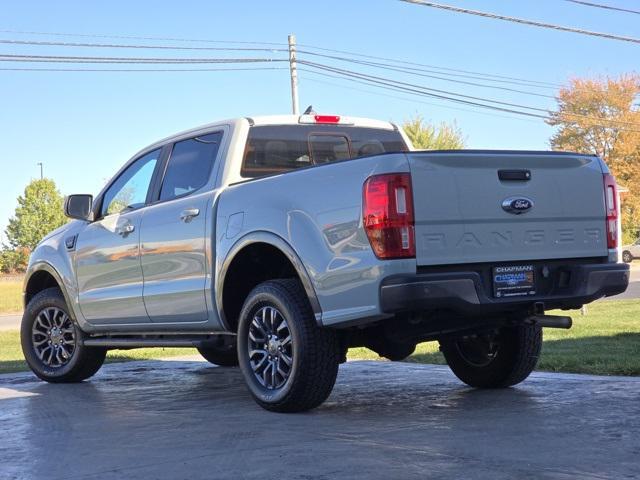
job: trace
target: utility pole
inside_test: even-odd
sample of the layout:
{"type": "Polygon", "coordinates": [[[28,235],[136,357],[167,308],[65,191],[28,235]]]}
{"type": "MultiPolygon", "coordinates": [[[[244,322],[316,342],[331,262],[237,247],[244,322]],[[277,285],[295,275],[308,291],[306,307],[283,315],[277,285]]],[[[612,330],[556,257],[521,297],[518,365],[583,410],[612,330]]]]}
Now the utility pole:
{"type": "Polygon", "coordinates": [[[290,34],[288,37],[289,52],[290,72],[291,85],[292,107],[292,111],[294,115],[299,115],[298,85],[297,67],[296,56],[296,38],[294,34],[290,34]]]}
{"type": "Polygon", "coordinates": [[[40,178],[42,181],[43,177],[43,164],[42,162],[38,162],[37,165],[40,166],[40,178]]]}

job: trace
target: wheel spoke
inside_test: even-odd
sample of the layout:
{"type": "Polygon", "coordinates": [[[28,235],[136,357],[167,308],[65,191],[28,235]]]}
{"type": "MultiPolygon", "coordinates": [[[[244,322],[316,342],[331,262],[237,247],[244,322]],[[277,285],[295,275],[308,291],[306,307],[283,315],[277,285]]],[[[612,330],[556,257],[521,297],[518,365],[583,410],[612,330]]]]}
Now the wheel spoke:
{"type": "Polygon", "coordinates": [[[270,324],[270,331],[273,333],[277,332],[276,331],[277,310],[274,308],[270,308],[270,320],[269,318],[270,324]]]}
{"type": "Polygon", "coordinates": [[[265,326],[263,319],[262,320],[259,316],[255,316],[252,325],[266,340],[267,334],[268,336],[265,326]]]}
{"type": "Polygon", "coordinates": [[[48,349],[48,357],[46,361],[48,365],[51,365],[54,354],[54,350],[52,346],[49,346],[48,349]]]}
{"type": "Polygon", "coordinates": [[[60,351],[63,361],[65,361],[69,359],[71,355],[72,354],[68,351],[67,350],[65,345],[60,345],[59,351],[60,351]]]}
{"type": "Polygon", "coordinates": [[[60,327],[61,327],[61,322],[62,312],[56,309],[55,311],[54,309],[51,317],[53,326],[60,327]]]}
{"type": "Polygon", "coordinates": [[[36,340],[35,335],[34,335],[32,339],[34,347],[38,348],[39,347],[47,342],[48,339],[49,338],[43,335],[39,335],[43,337],[41,340],[36,340]]]}
{"type": "Polygon", "coordinates": [[[262,372],[262,377],[263,385],[267,387],[267,388],[271,388],[271,383],[268,377],[269,377],[269,373],[270,365],[268,365],[262,372]]]}
{"type": "Polygon", "coordinates": [[[60,365],[64,362],[64,360],[61,355],[61,351],[59,348],[55,348],[54,351],[54,357],[56,361],[57,364],[60,365]]]}
{"type": "Polygon", "coordinates": [[[41,361],[45,362],[44,361],[44,356],[47,351],[47,350],[51,348],[50,346],[45,346],[44,348],[38,351],[37,349],[36,352],[41,361]]]}
{"type": "Polygon", "coordinates": [[[264,356],[266,358],[268,354],[266,350],[262,349],[255,349],[249,351],[249,358],[251,359],[256,355],[260,354],[264,356]]]}
{"type": "Polygon", "coordinates": [[[288,330],[288,326],[286,322],[284,321],[284,317],[280,317],[281,321],[280,321],[276,330],[280,337],[280,332],[286,331],[288,330]]]}
{"type": "Polygon", "coordinates": [[[267,337],[262,330],[259,330],[259,333],[263,334],[262,337],[257,337],[254,332],[254,329],[250,329],[249,332],[249,339],[255,343],[265,343],[267,339],[267,337]]]}
{"type": "Polygon", "coordinates": [[[46,320],[46,325],[44,325],[48,328],[50,328],[53,326],[52,323],[50,315],[48,309],[44,309],[40,314],[43,319],[46,320]]]}
{"type": "Polygon", "coordinates": [[[263,350],[252,350],[249,355],[251,366],[255,373],[261,373],[262,369],[267,362],[268,356],[267,352],[263,350]],[[255,355],[263,355],[260,359],[256,361],[253,359],[255,355]]]}
{"type": "Polygon", "coordinates": [[[48,326],[44,324],[43,320],[43,316],[41,313],[36,319],[35,323],[34,324],[34,329],[38,328],[36,329],[43,330],[45,333],[49,328],[48,326]]]}
{"type": "Polygon", "coordinates": [[[282,369],[282,361],[279,361],[283,359],[281,358],[278,362],[277,366],[277,370],[278,372],[281,376],[283,380],[284,381],[285,381],[287,377],[289,372],[282,369]]]}
{"type": "Polygon", "coordinates": [[[283,352],[280,353],[280,357],[284,362],[286,364],[290,367],[292,366],[293,361],[292,357],[283,352]]]}

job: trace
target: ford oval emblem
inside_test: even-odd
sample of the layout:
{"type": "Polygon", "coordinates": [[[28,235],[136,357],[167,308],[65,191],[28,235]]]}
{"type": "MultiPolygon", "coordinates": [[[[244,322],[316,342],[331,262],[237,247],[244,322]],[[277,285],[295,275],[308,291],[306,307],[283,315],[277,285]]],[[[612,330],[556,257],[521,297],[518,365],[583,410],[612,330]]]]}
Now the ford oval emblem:
{"type": "Polygon", "coordinates": [[[533,205],[533,201],[531,199],[524,197],[510,197],[502,201],[502,208],[507,212],[512,214],[519,215],[527,212],[532,209],[533,205]]]}

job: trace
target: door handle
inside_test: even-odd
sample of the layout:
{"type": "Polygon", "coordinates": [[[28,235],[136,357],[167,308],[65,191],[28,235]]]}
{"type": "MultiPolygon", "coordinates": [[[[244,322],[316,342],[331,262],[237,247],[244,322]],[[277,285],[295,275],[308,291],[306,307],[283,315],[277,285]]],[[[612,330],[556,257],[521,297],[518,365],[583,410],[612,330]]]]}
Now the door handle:
{"type": "Polygon", "coordinates": [[[189,222],[195,217],[199,215],[199,209],[195,208],[191,208],[185,210],[181,212],[180,218],[183,222],[187,223],[189,222]]]}
{"type": "Polygon", "coordinates": [[[117,235],[125,236],[131,233],[135,230],[135,226],[132,224],[126,224],[116,230],[117,235]]]}

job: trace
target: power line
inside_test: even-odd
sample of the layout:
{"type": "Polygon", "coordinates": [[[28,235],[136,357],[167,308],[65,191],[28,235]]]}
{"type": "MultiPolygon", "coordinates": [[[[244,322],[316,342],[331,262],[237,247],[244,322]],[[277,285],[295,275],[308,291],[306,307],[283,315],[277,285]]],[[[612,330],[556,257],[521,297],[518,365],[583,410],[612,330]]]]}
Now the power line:
{"type": "Polygon", "coordinates": [[[251,51],[284,52],[289,50],[283,48],[249,47],[209,47],[187,46],[163,45],[146,45],[124,44],[89,43],[71,42],[60,42],[46,41],[24,40],[0,39],[0,44],[40,46],[86,47],[95,48],[113,48],[136,49],[184,50],[211,51],[251,51]]]}
{"type": "Polygon", "coordinates": [[[609,39],[622,41],[640,44],[640,39],[636,38],[586,30],[524,19],[485,12],[457,7],[433,2],[428,2],[424,0],[399,0],[404,2],[418,5],[428,7],[446,10],[458,13],[462,13],[511,22],[527,25],[586,35],[609,39]]]}
{"type": "Polygon", "coordinates": [[[36,55],[9,54],[0,54],[0,61],[18,62],[36,62],[59,63],[117,63],[140,64],[176,64],[241,63],[280,62],[284,62],[289,61],[284,59],[260,58],[177,58],[155,57],[106,57],[72,56],[36,55]]]}
{"type": "Polygon", "coordinates": [[[14,30],[0,30],[1,33],[21,34],[51,36],[62,36],[88,38],[107,38],[128,39],[143,40],[168,41],[203,43],[234,44],[272,45],[279,46],[286,46],[286,43],[278,42],[266,42],[244,41],[221,40],[201,39],[178,38],[172,37],[146,36],[122,35],[94,34],[63,33],[59,32],[26,31],[14,30]]]}
{"type": "MultiPolygon", "coordinates": [[[[504,77],[481,73],[471,74],[450,73],[448,70],[453,70],[441,67],[419,68],[407,66],[403,65],[422,65],[411,62],[405,62],[391,59],[387,60],[389,63],[375,62],[355,59],[341,56],[321,54],[316,52],[311,52],[307,50],[298,50],[299,53],[344,61],[366,65],[380,67],[389,67],[400,68],[406,71],[423,72],[441,75],[445,75],[462,78],[478,79],[487,82],[502,83],[523,86],[527,86],[535,88],[554,89],[562,86],[558,84],[547,84],[543,82],[532,80],[519,79],[515,77],[504,77]],[[432,68],[446,70],[442,71],[433,70],[432,68]],[[394,62],[401,65],[393,65],[394,62]]],[[[371,56],[366,55],[362,55],[363,58],[371,56]]],[[[377,59],[382,57],[373,57],[377,59]]],[[[359,54],[351,54],[357,56],[359,54]]]]}
{"type": "Polygon", "coordinates": [[[634,10],[618,7],[607,5],[590,2],[578,0],[563,0],[565,1],[586,6],[593,7],[610,10],[628,13],[636,14],[640,14],[640,11],[634,10]]]}
{"type": "MultiPolygon", "coordinates": [[[[440,80],[460,84],[500,90],[541,97],[546,98],[555,99],[554,96],[496,85],[489,85],[480,83],[454,79],[431,74],[419,73],[426,70],[396,66],[375,62],[364,61],[329,55],[318,54],[301,50],[298,50],[299,53],[314,55],[367,66],[393,71],[410,74],[411,75],[440,80]]],[[[515,84],[521,85],[519,82],[515,84]]],[[[442,74],[441,72],[435,72],[442,74]]]]}
{"type": "Polygon", "coordinates": [[[298,44],[304,48],[309,48],[317,50],[343,54],[359,57],[401,64],[440,70],[448,72],[457,72],[460,74],[450,73],[448,74],[461,77],[482,79],[486,81],[502,81],[511,80],[518,82],[523,82],[532,86],[540,86],[540,88],[558,88],[563,86],[556,83],[538,81],[534,80],[508,76],[489,74],[481,72],[459,69],[444,67],[440,66],[390,58],[370,55],[342,50],[331,49],[315,46],[308,44],[298,44]],[[470,74],[468,75],[459,75],[461,74],[470,74]],[[490,80],[492,78],[497,80],[490,80]]]}
{"type": "Polygon", "coordinates": [[[358,78],[384,82],[391,82],[394,84],[412,88],[417,88],[426,92],[433,92],[429,94],[439,98],[443,98],[451,100],[456,100],[467,99],[475,101],[483,101],[506,106],[526,109],[535,111],[546,112],[549,110],[541,108],[525,106],[518,104],[468,95],[450,91],[432,88],[382,77],[370,75],[317,63],[299,60],[299,63],[313,67],[349,76],[354,76],[358,78]]]}
{"type": "MultiPolygon", "coordinates": [[[[403,82],[399,82],[388,78],[372,76],[351,71],[305,61],[298,62],[314,68],[330,71],[339,75],[356,79],[369,85],[382,85],[397,91],[446,100],[471,106],[547,120],[553,119],[549,115],[556,113],[549,110],[478,97],[472,97],[451,92],[446,95],[438,93],[432,93],[433,89],[403,82]],[[518,110],[514,108],[527,109],[546,113],[546,115],[518,110]],[[465,100],[469,97],[473,100],[465,100]]],[[[595,122],[604,121],[614,124],[620,125],[620,127],[609,127],[595,124],[603,128],[614,128],[640,134],[640,130],[628,130],[624,126],[636,127],[640,128],[640,124],[631,122],[604,119],[578,114],[563,113],[570,117],[587,119],[595,122]]]]}
{"type": "Polygon", "coordinates": [[[54,72],[114,72],[118,73],[131,72],[201,72],[224,71],[255,71],[278,70],[288,70],[288,67],[265,67],[243,68],[190,68],[186,69],[178,68],[164,69],[152,68],[124,69],[111,68],[107,69],[65,68],[30,68],[26,67],[22,68],[18,67],[13,68],[13,67],[8,68],[0,67],[0,71],[31,71],[54,72]]]}
{"type": "Polygon", "coordinates": [[[338,69],[323,65],[305,61],[299,61],[300,64],[307,65],[311,67],[338,73],[343,76],[359,79],[370,84],[374,84],[383,85],[398,91],[406,92],[452,101],[457,103],[511,113],[515,113],[542,119],[548,118],[544,115],[514,110],[509,108],[486,104],[442,94],[429,92],[426,87],[419,86],[396,81],[382,77],[376,77],[342,69],[338,69]]]}
{"type": "MultiPolygon", "coordinates": [[[[452,110],[468,112],[483,115],[502,118],[506,118],[533,123],[538,123],[537,120],[511,115],[505,115],[484,111],[480,111],[457,107],[444,104],[432,103],[419,100],[412,98],[395,95],[353,87],[348,86],[311,78],[306,78],[306,81],[310,81],[323,84],[368,94],[390,98],[399,99],[404,101],[439,107],[452,110]]],[[[386,87],[376,85],[372,85],[352,79],[301,68],[298,69],[301,71],[310,74],[331,78],[364,84],[377,88],[386,89],[386,87]]]]}
{"type": "MultiPolygon", "coordinates": [[[[465,78],[472,78],[481,79],[485,81],[509,83],[519,84],[521,83],[538,88],[556,88],[562,86],[559,84],[486,73],[420,63],[341,50],[330,49],[302,43],[301,47],[324,51],[389,62],[457,73],[449,73],[449,75],[465,78]]],[[[149,36],[94,34],[8,30],[0,30],[0,33],[77,37],[86,38],[108,38],[165,41],[201,43],[232,44],[265,45],[287,47],[287,43],[200,39],[149,36]]],[[[6,40],[7,43],[42,45],[52,45],[86,47],[135,48],[148,48],[186,50],[224,50],[224,48],[202,47],[186,47],[158,45],[107,44],[85,43],[36,41],[28,40],[6,40]]],[[[264,51],[287,51],[287,48],[264,48],[264,51]]],[[[229,50],[244,50],[235,47],[229,50]]],[[[439,73],[441,72],[426,71],[426,73],[439,73]]],[[[262,48],[255,48],[256,51],[262,51],[262,48]]],[[[318,54],[314,52],[307,52],[311,54],[318,54]]],[[[247,48],[248,51],[254,48],[247,48]]]]}

